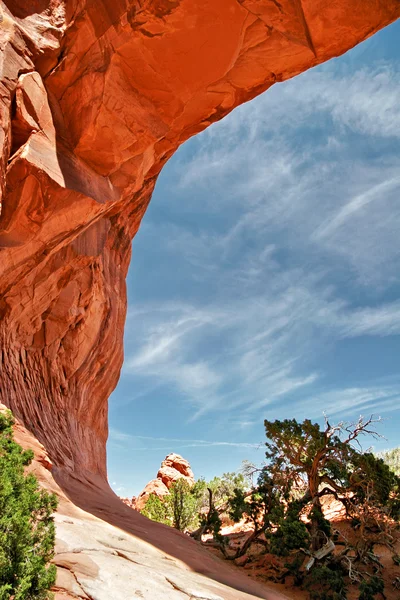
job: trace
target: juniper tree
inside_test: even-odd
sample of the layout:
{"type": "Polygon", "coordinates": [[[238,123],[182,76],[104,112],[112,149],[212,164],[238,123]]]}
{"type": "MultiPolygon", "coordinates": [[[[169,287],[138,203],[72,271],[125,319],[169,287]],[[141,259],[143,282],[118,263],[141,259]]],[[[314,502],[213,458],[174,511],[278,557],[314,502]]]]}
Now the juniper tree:
{"type": "Polygon", "coordinates": [[[327,539],[329,525],[322,516],[321,498],[326,495],[332,495],[344,505],[348,516],[352,517],[366,500],[375,506],[386,507],[388,513],[396,507],[398,495],[396,491],[399,480],[383,461],[369,452],[363,453],[359,441],[360,436],[367,435],[379,437],[373,426],[376,421],[372,417],[366,420],[360,418],[356,423],[348,424],[343,422],[332,426],[326,418],[323,428],[307,419],[300,423],[293,419],[281,421],[264,421],[268,441],[266,445],[267,468],[272,478],[286,485],[289,491],[296,484],[304,492],[297,502],[299,509],[310,506],[309,517],[312,549],[317,550],[327,539]]]}
{"type": "Polygon", "coordinates": [[[172,516],[172,521],[173,527],[181,531],[185,531],[188,527],[192,525],[197,521],[198,511],[198,501],[189,484],[184,478],[180,478],[171,486],[169,495],[165,497],[165,501],[172,516]]]}
{"type": "Polygon", "coordinates": [[[358,438],[363,435],[379,436],[373,427],[376,420],[372,418],[365,420],[361,418],[354,424],[340,423],[332,426],[327,419],[323,427],[306,419],[301,423],[293,419],[281,421],[264,421],[267,438],[266,464],[259,471],[258,482],[248,494],[236,490],[230,501],[232,516],[236,522],[243,518],[253,523],[253,531],[236,555],[246,552],[252,542],[264,543],[272,553],[286,557],[284,574],[293,574],[298,582],[305,581],[313,597],[332,599],[345,598],[345,579],[360,584],[361,599],[378,593],[382,584],[379,561],[374,554],[374,544],[385,544],[390,548],[392,543],[393,519],[398,518],[400,502],[400,480],[381,459],[370,452],[363,452],[358,438]],[[343,538],[338,539],[340,532],[332,530],[330,522],[324,517],[322,498],[330,495],[342,503],[347,517],[355,529],[355,542],[351,545],[343,538]],[[320,577],[325,577],[328,588],[319,597],[315,589],[320,577]]]}
{"type": "Polygon", "coordinates": [[[25,468],[32,462],[33,454],[31,450],[24,451],[13,439],[13,419],[11,413],[0,414],[0,600],[44,600],[51,597],[48,591],[55,581],[56,569],[54,565],[47,566],[54,554],[55,530],[52,514],[57,506],[56,496],[40,489],[36,478],[31,474],[25,474],[25,468]]]}
{"type": "Polygon", "coordinates": [[[161,499],[153,494],[149,497],[141,513],[152,520],[172,526],[178,530],[183,531],[192,526],[197,524],[198,517],[199,501],[195,486],[191,487],[187,481],[183,478],[179,478],[171,487],[168,494],[161,499]]]}

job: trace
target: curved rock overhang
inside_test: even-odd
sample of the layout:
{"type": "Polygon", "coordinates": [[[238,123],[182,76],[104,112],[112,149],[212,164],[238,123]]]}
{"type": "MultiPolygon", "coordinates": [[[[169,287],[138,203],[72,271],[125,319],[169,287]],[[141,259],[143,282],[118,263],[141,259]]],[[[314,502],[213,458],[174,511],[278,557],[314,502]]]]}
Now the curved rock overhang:
{"type": "Polygon", "coordinates": [[[0,293],[0,401],[9,406],[43,443],[60,474],[74,473],[79,479],[106,478],[107,400],[117,383],[123,359],[123,330],[126,311],[125,279],[130,260],[131,242],[143,217],[160,170],[182,142],[268,88],[344,52],[400,16],[399,0],[31,0],[4,0],[0,2],[1,142],[0,293]]]}

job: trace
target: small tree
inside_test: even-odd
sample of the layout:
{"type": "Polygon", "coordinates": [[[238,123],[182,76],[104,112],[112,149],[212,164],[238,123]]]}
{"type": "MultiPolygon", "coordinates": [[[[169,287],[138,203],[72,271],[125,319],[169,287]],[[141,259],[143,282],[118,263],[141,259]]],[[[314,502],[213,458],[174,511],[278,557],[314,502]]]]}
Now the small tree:
{"type": "Polygon", "coordinates": [[[211,489],[213,496],[213,501],[216,506],[220,506],[227,502],[232,496],[235,490],[239,490],[245,492],[247,487],[245,478],[242,473],[228,472],[219,477],[215,477],[210,481],[208,482],[207,487],[211,489]]]}
{"type": "Polygon", "coordinates": [[[196,484],[192,488],[184,478],[179,478],[171,487],[168,494],[164,496],[162,500],[154,494],[150,495],[141,513],[152,520],[172,526],[180,531],[184,531],[190,527],[196,525],[198,519],[199,501],[199,489],[196,484]]]}
{"type": "MultiPolygon", "coordinates": [[[[342,423],[333,426],[326,419],[324,427],[307,419],[301,423],[293,419],[281,421],[264,421],[267,437],[266,465],[259,472],[257,484],[248,492],[235,490],[229,501],[232,517],[236,522],[244,518],[254,526],[252,532],[235,555],[228,555],[224,538],[217,540],[226,558],[234,558],[246,552],[252,543],[263,543],[271,553],[286,558],[279,577],[283,580],[286,575],[294,575],[296,582],[305,584],[312,598],[320,600],[339,600],[346,597],[346,582],[359,583],[361,600],[366,600],[381,592],[383,581],[380,576],[381,565],[374,553],[374,544],[385,544],[393,551],[394,518],[398,517],[400,505],[400,480],[381,459],[369,452],[363,452],[358,439],[362,435],[378,436],[374,428],[375,419],[361,419],[352,424],[342,423]],[[351,545],[339,532],[333,530],[329,521],[323,516],[323,496],[331,496],[343,504],[347,518],[356,531],[355,542],[351,545]]],[[[252,475],[256,470],[250,465],[252,475]]]]}
{"type": "Polygon", "coordinates": [[[329,536],[329,526],[322,514],[321,498],[326,495],[330,495],[342,502],[349,517],[353,517],[362,503],[368,499],[368,503],[380,507],[386,507],[389,513],[391,504],[396,505],[397,499],[392,497],[399,480],[381,460],[370,453],[363,453],[358,438],[364,435],[379,437],[373,427],[374,418],[366,420],[360,419],[354,424],[340,423],[332,426],[327,419],[323,428],[307,419],[300,423],[294,419],[281,421],[265,421],[266,436],[270,439],[266,444],[267,468],[273,479],[285,482],[288,490],[293,490],[296,485],[304,491],[298,502],[299,509],[311,506],[309,514],[310,521],[311,549],[316,552],[326,541],[329,536]]]}
{"type": "Polygon", "coordinates": [[[56,496],[39,489],[38,482],[32,474],[24,475],[24,468],[30,464],[33,458],[32,450],[25,451],[13,440],[13,420],[10,411],[6,415],[0,413],[0,600],[44,600],[50,598],[49,589],[55,583],[56,569],[54,565],[46,566],[54,555],[55,529],[52,515],[57,506],[56,496]]]}
{"type": "Polygon", "coordinates": [[[198,499],[198,506],[200,527],[191,533],[192,537],[200,541],[205,533],[212,533],[214,540],[220,545],[224,540],[220,533],[222,525],[222,520],[221,515],[230,513],[231,507],[230,502],[235,493],[241,494],[246,492],[246,478],[242,473],[228,472],[219,477],[215,477],[207,483],[204,479],[198,480],[192,490],[192,492],[198,499]]]}
{"type": "Polygon", "coordinates": [[[171,486],[169,495],[165,497],[165,502],[167,505],[167,510],[172,516],[172,526],[180,531],[185,531],[189,526],[193,525],[196,521],[198,513],[198,501],[189,484],[184,478],[180,478],[171,486]]]}
{"type": "Polygon", "coordinates": [[[274,481],[269,475],[266,469],[262,469],[258,478],[257,485],[250,492],[246,492],[241,489],[236,488],[232,496],[229,501],[230,510],[229,514],[234,521],[238,522],[243,518],[248,522],[252,523],[253,530],[242,546],[237,549],[236,554],[232,558],[237,558],[245,554],[252,544],[256,542],[260,543],[261,534],[268,536],[281,520],[284,514],[285,506],[284,501],[286,496],[285,491],[280,484],[274,481]]]}
{"type": "Polygon", "coordinates": [[[141,514],[154,521],[170,525],[172,524],[172,520],[167,513],[168,513],[168,505],[162,501],[159,497],[152,493],[147,500],[145,505],[141,512],[141,514]]]}

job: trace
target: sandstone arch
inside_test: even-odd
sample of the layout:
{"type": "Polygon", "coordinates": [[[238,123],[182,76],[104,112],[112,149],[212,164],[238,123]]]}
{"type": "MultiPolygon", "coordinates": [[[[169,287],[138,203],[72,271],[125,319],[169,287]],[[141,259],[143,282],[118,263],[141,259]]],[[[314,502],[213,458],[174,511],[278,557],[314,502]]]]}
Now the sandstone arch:
{"type": "Polygon", "coordinates": [[[107,399],[117,382],[123,358],[122,339],[126,306],[125,279],[130,259],[130,246],[150,199],[158,173],[180,143],[275,83],[293,76],[348,49],[400,16],[398,0],[141,0],[37,0],[31,2],[8,0],[1,2],[1,181],[3,196],[0,223],[0,400],[11,408],[46,447],[60,476],[83,480],[106,480],[107,399]]]}

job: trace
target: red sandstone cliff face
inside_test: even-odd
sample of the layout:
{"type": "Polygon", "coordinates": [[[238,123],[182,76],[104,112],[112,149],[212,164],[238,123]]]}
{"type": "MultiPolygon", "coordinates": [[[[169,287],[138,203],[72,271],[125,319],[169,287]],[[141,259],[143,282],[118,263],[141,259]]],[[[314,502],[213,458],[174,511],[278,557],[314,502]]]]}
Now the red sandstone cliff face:
{"type": "Polygon", "coordinates": [[[10,406],[45,446],[57,470],[83,478],[94,476],[105,478],[105,444],[107,436],[107,399],[117,382],[123,356],[122,339],[126,307],[125,279],[130,258],[130,243],[139,226],[158,175],[164,163],[183,141],[274,84],[343,52],[400,16],[399,0],[117,0],[5,0],[0,2],[0,115],[1,206],[0,229],[0,401],[10,406]]]}

